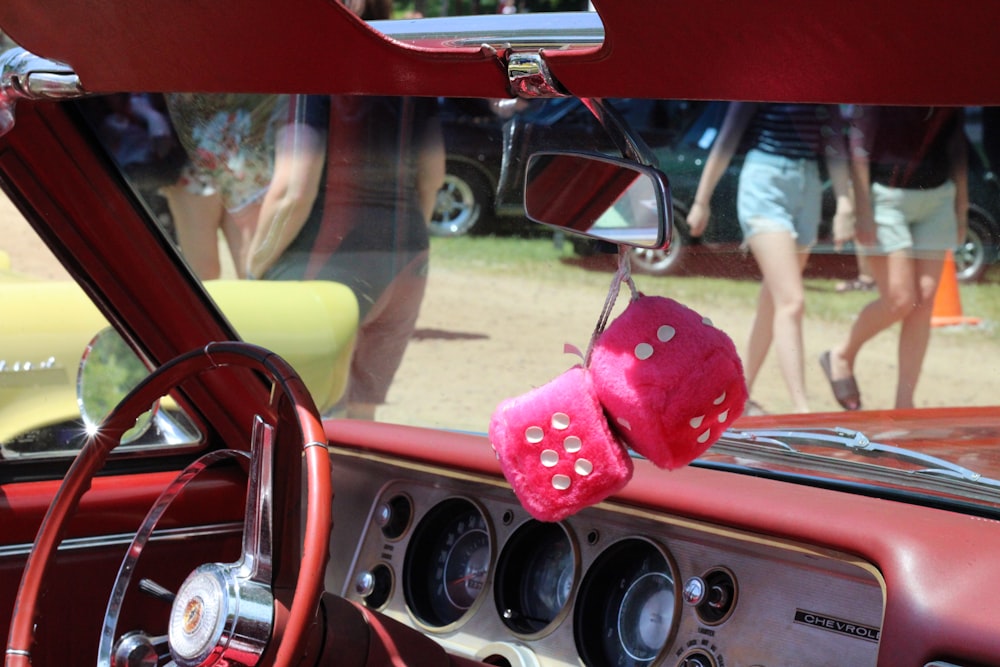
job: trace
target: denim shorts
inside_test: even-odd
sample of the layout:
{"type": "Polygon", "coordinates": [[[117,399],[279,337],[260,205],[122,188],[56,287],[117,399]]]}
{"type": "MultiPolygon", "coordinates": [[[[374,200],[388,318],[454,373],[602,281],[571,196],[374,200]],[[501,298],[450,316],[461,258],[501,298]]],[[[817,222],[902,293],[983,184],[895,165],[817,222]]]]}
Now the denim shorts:
{"type": "Polygon", "coordinates": [[[878,245],[876,252],[883,253],[905,250],[938,252],[954,248],[957,242],[957,221],[955,213],[956,185],[950,180],[937,188],[922,189],[896,188],[875,183],[871,186],[878,245]]]}
{"type": "Polygon", "coordinates": [[[821,212],[822,185],[819,174],[819,166],[815,159],[789,158],[752,149],[747,154],[740,174],[737,198],[737,213],[745,244],[753,235],[765,232],[784,231],[790,234],[800,247],[811,247],[816,241],[821,212]]]}

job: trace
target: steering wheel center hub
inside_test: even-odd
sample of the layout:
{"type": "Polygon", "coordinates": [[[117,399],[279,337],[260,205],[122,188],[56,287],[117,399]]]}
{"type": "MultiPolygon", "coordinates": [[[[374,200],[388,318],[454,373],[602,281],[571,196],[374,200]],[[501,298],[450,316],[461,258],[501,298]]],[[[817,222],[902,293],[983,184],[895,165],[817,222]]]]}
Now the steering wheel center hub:
{"type": "Polygon", "coordinates": [[[178,664],[199,664],[209,657],[212,652],[224,648],[227,620],[231,615],[231,609],[236,601],[230,594],[232,587],[225,574],[218,565],[211,564],[197,568],[185,581],[175,599],[171,613],[168,632],[171,651],[178,664]]]}
{"type": "Polygon", "coordinates": [[[200,566],[190,574],[181,587],[174,601],[170,617],[168,635],[170,650],[176,664],[182,667],[213,664],[224,657],[227,665],[255,665],[264,651],[271,633],[273,617],[273,598],[267,587],[252,581],[238,565],[212,563],[200,566]]]}

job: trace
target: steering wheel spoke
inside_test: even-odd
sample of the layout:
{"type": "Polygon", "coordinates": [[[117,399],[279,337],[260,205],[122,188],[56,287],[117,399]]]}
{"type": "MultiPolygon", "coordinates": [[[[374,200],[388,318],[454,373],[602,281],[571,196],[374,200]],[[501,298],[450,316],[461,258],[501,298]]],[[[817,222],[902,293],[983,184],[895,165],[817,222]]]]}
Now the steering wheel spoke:
{"type": "Polygon", "coordinates": [[[253,424],[251,455],[251,471],[247,495],[247,501],[244,525],[241,574],[250,581],[261,582],[271,582],[272,569],[273,523],[273,501],[272,492],[274,481],[273,476],[274,466],[273,462],[276,428],[257,415],[253,424]]]}

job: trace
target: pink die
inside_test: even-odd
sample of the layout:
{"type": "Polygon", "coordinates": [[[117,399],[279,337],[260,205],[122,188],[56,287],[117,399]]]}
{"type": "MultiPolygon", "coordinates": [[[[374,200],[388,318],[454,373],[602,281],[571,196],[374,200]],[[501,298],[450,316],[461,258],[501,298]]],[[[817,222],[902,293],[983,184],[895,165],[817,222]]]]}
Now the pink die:
{"type": "Polygon", "coordinates": [[[660,467],[672,469],[688,464],[707,449],[741,413],[748,396],[741,362],[730,338],[696,312],[669,298],[643,296],[630,303],[623,313],[610,324],[597,340],[591,353],[590,368],[596,392],[614,429],[628,445],[660,467]]]}
{"type": "Polygon", "coordinates": [[[628,452],[611,431],[594,391],[590,374],[581,367],[574,367],[554,380],[523,395],[503,401],[495,411],[490,422],[489,435],[503,472],[522,504],[532,516],[543,521],[557,521],[589,505],[599,502],[623,487],[631,477],[633,468],[628,452]]]}

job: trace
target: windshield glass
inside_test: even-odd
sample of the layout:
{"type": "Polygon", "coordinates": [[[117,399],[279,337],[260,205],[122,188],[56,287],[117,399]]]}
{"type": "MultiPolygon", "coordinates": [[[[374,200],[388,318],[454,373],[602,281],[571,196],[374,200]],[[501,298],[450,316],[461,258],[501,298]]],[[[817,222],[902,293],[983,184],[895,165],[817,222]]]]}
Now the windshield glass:
{"type": "MultiPolygon", "coordinates": [[[[585,349],[598,321],[617,260],[592,241],[548,230],[524,219],[522,197],[525,162],[530,152],[555,148],[615,152],[610,137],[575,98],[521,102],[344,97],[171,95],[121,97],[116,102],[149,114],[154,108],[182,151],[168,153],[163,162],[123,166],[193,270],[204,279],[275,281],[327,280],[348,285],[358,302],[361,329],[375,328],[380,351],[361,365],[370,385],[354,402],[372,404],[379,420],[482,431],[498,400],[541,382],[578,362],[563,346],[585,349]],[[144,184],[142,174],[159,169],[164,172],[144,184]]],[[[613,100],[633,128],[652,147],[671,184],[675,241],[670,251],[636,250],[631,258],[634,277],[642,292],[673,297],[709,317],[741,347],[750,336],[763,273],[740,227],[737,196],[745,160],[760,158],[741,143],[711,194],[711,222],[695,237],[691,225],[704,163],[726,117],[727,103],[669,100],[613,100]]],[[[968,139],[966,242],[917,251],[944,279],[915,398],[915,407],[994,404],[986,382],[992,377],[994,240],[997,185],[987,159],[983,109],[952,110],[968,139]]],[[[811,411],[840,411],[818,358],[846,336],[859,312],[878,295],[852,241],[837,239],[835,194],[825,164],[818,160],[818,208],[815,228],[800,230],[812,252],[797,255],[805,264],[805,381],[811,411]]],[[[889,328],[866,344],[855,367],[866,410],[896,408],[897,331],[889,328]]],[[[791,413],[799,406],[782,381],[779,350],[772,350],[753,379],[751,412],[791,413]]],[[[876,185],[893,175],[872,174],[876,185]]],[[[913,178],[939,178],[932,170],[913,178]]]]}
{"type": "MultiPolygon", "coordinates": [[[[621,156],[611,136],[580,100],[569,98],[532,101],[342,96],[147,94],[132,93],[89,98],[73,103],[173,246],[243,338],[276,349],[303,374],[323,414],[484,433],[499,402],[545,384],[581,361],[604,313],[619,260],[606,244],[529,222],[523,213],[525,166],[537,151],[570,150],[621,156]]],[[[822,106],[840,120],[819,122],[788,105],[748,105],[682,100],[610,100],[634,134],[648,144],[671,186],[673,239],[670,250],[636,249],[627,252],[635,285],[644,294],[670,297],[697,311],[733,339],[751,390],[739,428],[846,428],[905,448],[932,449],[928,435],[881,412],[912,402],[915,408],[995,406],[997,244],[1000,208],[994,165],[995,111],[987,108],[881,110],[925,127],[928,142],[855,140],[880,112],[846,105],[822,106]],[[865,253],[841,226],[854,212],[838,207],[837,167],[822,154],[848,162],[850,151],[870,157],[871,192],[845,200],[883,216],[908,215],[907,206],[930,206],[935,211],[922,226],[900,224],[877,239],[907,252],[865,253]],[[846,367],[842,350],[872,302],[889,324],[871,333],[846,367]],[[732,154],[705,188],[711,150],[725,139],[732,154]],[[888,284],[905,278],[914,288],[882,302],[875,277],[888,284]],[[809,143],[812,126],[834,129],[842,148],[809,143]],[[770,187],[799,207],[786,220],[772,210],[770,187]],[[903,181],[927,196],[920,203],[892,201],[903,181]],[[767,142],[792,145],[799,155],[776,161],[767,142]],[[905,319],[914,311],[932,319],[925,337],[905,319]],[[784,330],[798,309],[802,311],[800,339],[784,330]],[[787,116],[799,125],[790,138],[776,127],[787,116]],[[805,267],[798,301],[794,288],[799,267],[805,267]],[[845,412],[842,405],[860,399],[860,411],[845,412]],[[743,122],[741,134],[725,128],[743,122]],[[952,169],[959,155],[966,169],[952,169]]],[[[977,444],[980,448],[930,452],[991,478],[997,429],[983,412],[963,419],[938,417],[936,442],[977,444]]],[[[23,248],[9,231],[10,281],[63,281],[66,277],[29,236],[23,248]]],[[[51,355],[16,350],[22,343],[6,345],[2,378],[10,384],[14,363],[42,365],[51,355]]],[[[69,348],[81,348],[102,323],[83,321],[69,348]]],[[[627,306],[630,294],[623,288],[611,304],[611,320],[627,306]]],[[[821,452],[827,459],[845,456],[846,450],[821,452]]],[[[685,386],[665,388],[682,396],[685,386]]]]}

